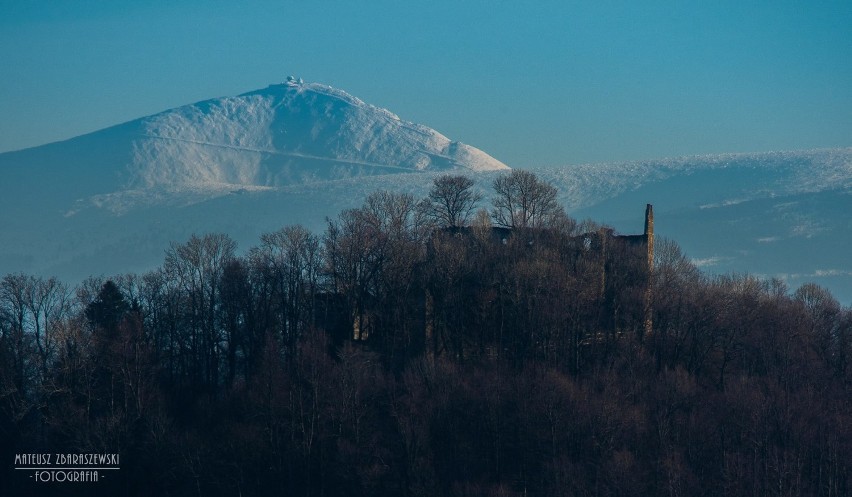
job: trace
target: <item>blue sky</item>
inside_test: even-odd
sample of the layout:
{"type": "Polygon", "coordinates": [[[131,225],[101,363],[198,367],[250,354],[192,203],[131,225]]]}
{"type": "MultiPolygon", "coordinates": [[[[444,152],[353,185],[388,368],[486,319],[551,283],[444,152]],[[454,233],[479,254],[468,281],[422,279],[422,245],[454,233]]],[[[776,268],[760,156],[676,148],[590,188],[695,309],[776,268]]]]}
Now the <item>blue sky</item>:
{"type": "Polygon", "coordinates": [[[199,100],[250,91],[294,75],[333,86],[483,150],[514,167],[657,158],[682,155],[852,146],[852,1],[755,2],[730,1],[588,2],[447,1],[413,2],[391,1],[190,1],[0,0],[0,151],[14,150],[67,138],[199,100]]]}

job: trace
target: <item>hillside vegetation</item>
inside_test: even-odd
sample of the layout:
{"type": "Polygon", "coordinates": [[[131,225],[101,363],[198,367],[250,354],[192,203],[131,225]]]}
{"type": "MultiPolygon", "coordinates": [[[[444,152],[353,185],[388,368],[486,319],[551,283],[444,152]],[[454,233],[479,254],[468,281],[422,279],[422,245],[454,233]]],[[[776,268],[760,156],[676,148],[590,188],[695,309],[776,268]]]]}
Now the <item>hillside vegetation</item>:
{"type": "MultiPolygon", "coordinates": [[[[742,275],[704,276],[671,240],[657,238],[652,270],[643,243],[630,243],[589,221],[579,223],[563,214],[554,188],[531,173],[517,170],[495,181],[493,196],[485,200],[467,177],[440,176],[426,199],[386,192],[373,193],[360,207],[343,211],[319,234],[295,225],[267,234],[242,257],[228,234],[204,234],[170,246],[161,267],[146,274],[91,278],[72,290],[56,279],[9,273],[0,283],[0,446],[9,461],[14,453],[121,453],[121,470],[82,488],[87,495],[368,495],[409,496],[850,495],[852,489],[852,313],[820,286],[809,284],[790,291],[783,282],[742,275]]],[[[0,481],[1,495],[48,492],[24,476],[7,471],[0,481]]]]}

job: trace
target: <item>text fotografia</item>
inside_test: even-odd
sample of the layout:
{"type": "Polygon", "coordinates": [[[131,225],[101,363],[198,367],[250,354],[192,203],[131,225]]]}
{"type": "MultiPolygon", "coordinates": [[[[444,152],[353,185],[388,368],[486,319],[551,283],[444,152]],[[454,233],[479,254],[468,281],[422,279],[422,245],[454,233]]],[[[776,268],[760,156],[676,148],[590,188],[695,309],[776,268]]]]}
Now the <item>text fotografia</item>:
{"type": "Polygon", "coordinates": [[[86,453],[34,453],[32,454],[15,454],[14,465],[16,470],[32,471],[31,478],[40,483],[44,482],[61,483],[83,483],[96,482],[105,477],[105,472],[119,469],[120,459],[119,454],[86,453]]]}

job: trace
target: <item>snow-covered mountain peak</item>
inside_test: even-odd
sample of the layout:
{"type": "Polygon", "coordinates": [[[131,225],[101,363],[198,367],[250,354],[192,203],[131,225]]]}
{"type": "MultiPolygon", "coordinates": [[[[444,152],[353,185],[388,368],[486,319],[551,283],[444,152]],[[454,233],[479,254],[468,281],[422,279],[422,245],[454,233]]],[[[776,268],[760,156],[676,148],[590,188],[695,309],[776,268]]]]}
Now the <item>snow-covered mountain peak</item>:
{"type": "Polygon", "coordinates": [[[213,99],[177,108],[140,120],[138,133],[131,142],[132,154],[128,166],[129,177],[126,186],[132,188],[167,187],[181,189],[225,184],[258,187],[274,187],[348,177],[403,172],[460,169],[479,171],[507,169],[506,165],[477,149],[450,139],[433,129],[403,120],[389,111],[369,104],[341,90],[317,83],[291,81],[235,96],[213,99]]]}

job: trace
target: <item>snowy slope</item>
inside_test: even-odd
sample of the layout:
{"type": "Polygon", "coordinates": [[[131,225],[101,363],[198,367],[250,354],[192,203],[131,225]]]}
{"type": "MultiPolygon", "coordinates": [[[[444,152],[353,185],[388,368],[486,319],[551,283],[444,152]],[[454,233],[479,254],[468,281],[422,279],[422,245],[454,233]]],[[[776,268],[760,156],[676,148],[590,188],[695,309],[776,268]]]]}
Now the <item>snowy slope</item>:
{"type": "Polygon", "coordinates": [[[140,124],[140,137],[134,141],[128,181],[129,187],[207,188],[217,184],[259,187],[276,187],[315,181],[402,171],[423,171],[452,168],[461,168],[474,171],[504,169],[505,165],[476,149],[449,139],[432,129],[402,120],[388,111],[366,104],[342,91],[318,84],[288,83],[230,98],[222,98],[180,108],[145,119],[140,124]]]}

